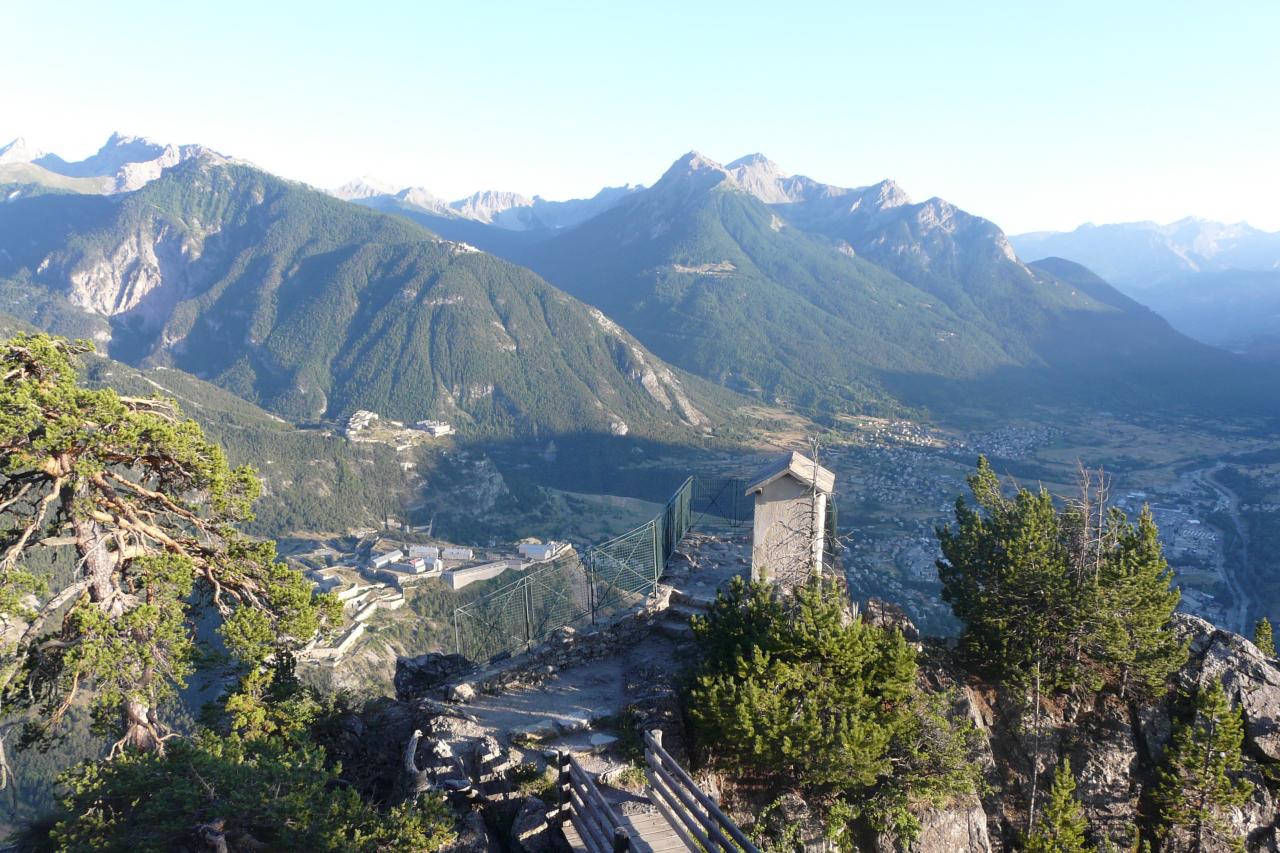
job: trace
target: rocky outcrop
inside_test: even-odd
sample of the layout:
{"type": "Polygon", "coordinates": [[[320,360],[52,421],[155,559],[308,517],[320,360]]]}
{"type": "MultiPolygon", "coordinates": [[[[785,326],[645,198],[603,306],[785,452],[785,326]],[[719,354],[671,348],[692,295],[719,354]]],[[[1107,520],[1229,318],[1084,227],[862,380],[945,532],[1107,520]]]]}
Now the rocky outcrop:
{"type": "Polygon", "coordinates": [[[901,607],[877,598],[870,598],[863,609],[863,618],[866,623],[879,627],[886,630],[897,631],[909,642],[918,644],[921,638],[918,630],[905,611],[901,607]]]}
{"type": "Polygon", "coordinates": [[[992,853],[993,849],[987,826],[987,817],[980,803],[975,799],[967,802],[956,803],[946,808],[928,810],[917,815],[921,828],[919,836],[909,844],[904,844],[889,836],[878,836],[875,842],[875,853],[986,853],[992,853]]]}
{"type": "Polygon", "coordinates": [[[1280,762],[1280,671],[1275,662],[1266,658],[1253,643],[1238,634],[1218,629],[1203,619],[1185,614],[1177,614],[1177,625],[1180,632],[1190,640],[1191,661],[1180,674],[1179,681],[1182,687],[1201,686],[1215,680],[1222,683],[1230,699],[1243,709],[1246,725],[1246,741],[1249,751],[1259,760],[1280,762]]]}
{"type": "Polygon", "coordinates": [[[468,672],[474,668],[472,663],[462,655],[432,652],[414,657],[402,657],[397,660],[394,681],[397,698],[402,701],[409,701],[425,696],[433,689],[468,672]]]}
{"type": "MultiPolygon", "coordinates": [[[[968,714],[986,735],[991,748],[990,794],[983,801],[991,850],[1010,850],[1025,827],[1033,762],[1039,754],[1041,804],[1059,758],[1068,757],[1076,777],[1076,793],[1090,822],[1091,841],[1108,840],[1120,850],[1131,847],[1137,826],[1146,819],[1141,800],[1143,789],[1155,781],[1171,735],[1177,689],[1153,705],[1139,706],[1110,691],[1047,698],[1042,704],[1038,738],[1024,697],[970,678],[961,693],[968,714]]],[[[1190,615],[1175,615],[1175,629],[1189,640],[1190,660],[1173,678],[1175,688],[1189,689],[1219,679],[1244,713],[1246,724],[1244,777],[1254,784],[1253,799],[1226,817],[1236,837],[1248,839],[1248,850],[1276,850],[1276,803],[1263,768],[1276,761],[1280,720],[1280,670],[1245,639],[1190,615]]],[[[954,809],[928,818],[935,823],[935,836],[925,834],[911,850],[928,853],[960,849],[963,819],[954,809]]],[[[935,644],[926,645],[926,677],[937,686],[947,686],[959,670],[935,644]]],[[[1170,849],[1182,849],[1174,838],[1170,849]]]]}
{"type": "Polygon", "coordinates": [[[1101,694],[1089,707],[1082,709],[1074,729],[1065,732],[1066,749],[1077,783],[1077,796],[1085,807],[1095,831],[1119,845],[1128,845],[1141,791],[1140,781],[1145,776],[1129,707],[1112,694],[1101,694]]]}

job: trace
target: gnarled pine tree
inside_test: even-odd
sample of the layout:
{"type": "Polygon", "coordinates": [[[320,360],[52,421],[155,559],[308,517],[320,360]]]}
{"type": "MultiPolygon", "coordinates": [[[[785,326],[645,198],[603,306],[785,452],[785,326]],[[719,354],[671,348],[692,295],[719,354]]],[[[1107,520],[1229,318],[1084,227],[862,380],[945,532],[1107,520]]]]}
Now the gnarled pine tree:
{"type": "Polygon", "coordinates": [[[230,466],[221,450],[169,400],[122,397],[111,389],[92,390],[79,385],[75,361],[92,347],[43,335],[19,335],[0,346],[0,614],[14,623],[0,641],[0,713],[9,713],[16,699],[41,704],[46,723],[55,725],[83,692],[91,690],[99,722],[118,720],[120,736],[114,747],[162,753],[167,729],[157,710],[191,670],[193,639],[187,609],[208,603],[222,615],[226,646],[243,660],[258,664],[303,642],[338,616],[336,601],[313,593],[301,575],[276,561],[273,543],[245,539],[235,526],[248,519],[260,486],[251,468],[230,466]],[[70,555],[71,574],[60,578],[43,602],[36,594],[45,584],[23,565],[37,543],[70,555]]]}

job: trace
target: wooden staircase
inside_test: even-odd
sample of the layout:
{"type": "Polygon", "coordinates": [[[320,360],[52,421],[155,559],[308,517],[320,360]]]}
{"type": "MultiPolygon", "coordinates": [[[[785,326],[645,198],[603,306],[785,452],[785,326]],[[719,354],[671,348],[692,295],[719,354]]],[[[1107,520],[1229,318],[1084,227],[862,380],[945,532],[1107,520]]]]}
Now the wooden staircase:
{"type": "Polygon", "coordinates": [[[686,850],[696,853],[759,853],[758,849],[708,795],[704,793],[662,746],[661,730],[645,732],[647,796],[655,810],[638,814],[620,814],[602,793],[595,781],[570,754],[559,753],[559,806],[555,817],[572,849],[584,853],[621,853],[626,850],[641,853],[675,853],[686,850]]]}

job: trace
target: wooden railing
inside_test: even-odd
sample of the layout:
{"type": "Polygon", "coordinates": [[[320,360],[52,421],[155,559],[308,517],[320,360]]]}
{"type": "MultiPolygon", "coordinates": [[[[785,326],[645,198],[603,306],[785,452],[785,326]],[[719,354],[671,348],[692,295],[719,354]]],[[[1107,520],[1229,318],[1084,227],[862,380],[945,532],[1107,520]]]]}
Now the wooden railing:
{"type": "Polygon", "coordinates": [[[682,767],[662,747],[662,731],[654,730],[645,733],[646,774],[651,792],[650,798],[690,850],[702,850],[708,853],[761,853],[758,849],[708,795],[697,786],[682,767]]]}
{"type": "Polygon", "coordinates": [[[571,821],[588,853],[622,853],[631,849],[631,838],[620,817],[590,777],[570,754],[562,752],[558,754],[559,771],[558,778],[559,810],[558,819],[562,822],[566,817],[571,821]]]}

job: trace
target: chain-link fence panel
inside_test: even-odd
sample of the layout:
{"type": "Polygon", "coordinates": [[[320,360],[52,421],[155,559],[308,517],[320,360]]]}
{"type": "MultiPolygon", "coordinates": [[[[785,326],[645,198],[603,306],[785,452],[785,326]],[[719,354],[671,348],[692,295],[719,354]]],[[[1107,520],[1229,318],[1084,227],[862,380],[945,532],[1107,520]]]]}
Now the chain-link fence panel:
{"type": "Polygon", "coordinates": [[[749,502],[743,498],[744,480],[730,478],[689,477],[655,518],[618,537],[586,548],[581,562],[574,555],[534,569],[454,612],[455,645],[459,653],[478,663],[530,647],[561,627],[605,623],[645,599],[653,591],[678,544],[693,527],[737,530],[750,520],[749,502]]]}

